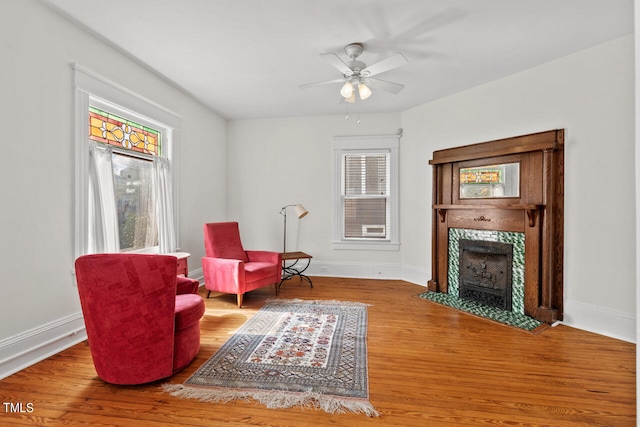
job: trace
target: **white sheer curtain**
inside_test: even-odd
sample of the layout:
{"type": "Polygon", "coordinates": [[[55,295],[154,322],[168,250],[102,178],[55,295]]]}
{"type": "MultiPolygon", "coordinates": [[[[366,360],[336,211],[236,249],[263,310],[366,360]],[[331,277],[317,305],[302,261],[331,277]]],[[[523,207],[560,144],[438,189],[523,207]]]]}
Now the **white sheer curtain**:
{"type": "Polygon", "coordinates": [[[89,160],[88,164],[89,172],[89,196],[87,230],[88,241],[87,248],[89,253],[118,252],[119,239],[116,207],[115,203],[112,160],[112,151],[110,147],[99,147],[95,141],[89,141],[88,148],[89,160]]]}
{"type": "Polygon", "coordinates": [[[173,194],[169,160],[162,157],[154,157],[154,181],[155,197],[157,209],[159,253],[167,253],[176,251],[177,243],[173,204],[173,194]]]}

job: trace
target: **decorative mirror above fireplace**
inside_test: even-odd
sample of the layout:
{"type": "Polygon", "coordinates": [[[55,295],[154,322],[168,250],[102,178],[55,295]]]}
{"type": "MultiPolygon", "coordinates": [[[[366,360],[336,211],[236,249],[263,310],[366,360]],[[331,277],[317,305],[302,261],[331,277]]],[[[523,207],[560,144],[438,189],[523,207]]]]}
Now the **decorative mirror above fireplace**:
{"type": "Polygon", "coordinates": [[[524,315],[550,324],[563,318],[563,276],[564,130],[554,130],[436,151],[430,163],[433,167],[432,278],[427,285],[430,291],[446,293],[461,299],[475,299],[480,303],[511,311],[521,311],[524,315]]]}
{"type": "Polygon", "coordinates": [[[518,198],[520,185],[520,163],[509,163],[494,165],[460,168],[459,172],[460,176],[460,199],[467,199],[476,198],[480,199],[503,198],[518,198]]]}

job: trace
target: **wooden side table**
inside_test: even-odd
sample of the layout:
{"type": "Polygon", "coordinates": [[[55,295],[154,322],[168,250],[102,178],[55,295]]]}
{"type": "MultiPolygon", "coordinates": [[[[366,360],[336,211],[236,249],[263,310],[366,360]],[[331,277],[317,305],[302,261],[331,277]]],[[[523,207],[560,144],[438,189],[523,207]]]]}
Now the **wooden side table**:
{"type": "Polygon", "coordinates": [[[300,277],[300,281],[305,280],[313,287],[311,279],[302,273],[309,267],[312,256],[302,252],[285,252],[281,253],[282,257],[282,278],[278,286],[279,288],[284,281],[288,280],[295,276],[300,277]],[[293,264],[287,266],[286,261],[294,261],[293,264]],[[306,265],[303,264],[299,266],[298,263],[303,263],[306,259],[306,265]]]}
{"type": "Polygon", "coordinates": [[[177,275],[183,275],[188,278],[188,258],[190,257],[190,253],[182,252],[175,252],[173,253],[169,253],[166,255],[171,255],[177,257],[177,275]]]}

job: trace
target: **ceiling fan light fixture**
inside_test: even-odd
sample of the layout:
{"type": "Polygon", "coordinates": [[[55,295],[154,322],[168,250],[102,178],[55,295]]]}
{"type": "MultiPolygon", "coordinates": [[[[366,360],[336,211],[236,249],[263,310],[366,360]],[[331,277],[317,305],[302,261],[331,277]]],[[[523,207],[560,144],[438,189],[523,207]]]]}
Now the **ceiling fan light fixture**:
{"type": "Polygon", "coordinates": [[[342,98],[341,102],[355,103],[357,97],[361,100],[367,99],[372,95],[372,91],[368,85],[369,83],[373,84],[376,88],[393,94],[397,94],[403,89],[404,85],[377,79],[372,77],[379,74],[395,69],[407,63],[407,59],[401,54],[397,53],[370,66],[357,59],[363,51],[363,43],[351,43],[345,47],[345,52],[351,60],[347,62],[343,61],[336,53],[323,53],[319,55],[342,73],[340,78],[302,85],[299,87],[309,87],[327,84],[342,83],[340,91],[342,98]],[[357,89],[358,95],[355,94],[357,89]]]}
{"type": "Polygon", "coordinates": [[[358,86],[358,90],[359,94],[361,100],[364,100],[371,96],[372,92],[366,84],[362,83],[361,82],[358,86]]]}
{"type": "Polygon", "coordinates": [[[349,79],[343,86],[340,91],[340,94],[345,98],[349,98],[352,96],[353,92],[353,87],[352,83],[349,79]]]}

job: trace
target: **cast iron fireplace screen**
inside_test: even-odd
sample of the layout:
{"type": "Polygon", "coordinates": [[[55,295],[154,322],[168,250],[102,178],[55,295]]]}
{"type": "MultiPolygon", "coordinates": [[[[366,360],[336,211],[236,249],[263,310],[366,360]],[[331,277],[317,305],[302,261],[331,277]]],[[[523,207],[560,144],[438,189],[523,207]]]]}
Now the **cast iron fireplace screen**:
{"type": "Polygon", "coordinates": [[[512,311],[512,270],[513,244],[499,242],[459,239],[459,298],[465,299],[490,306],[500,308],[508,311],[512,311]]]}

